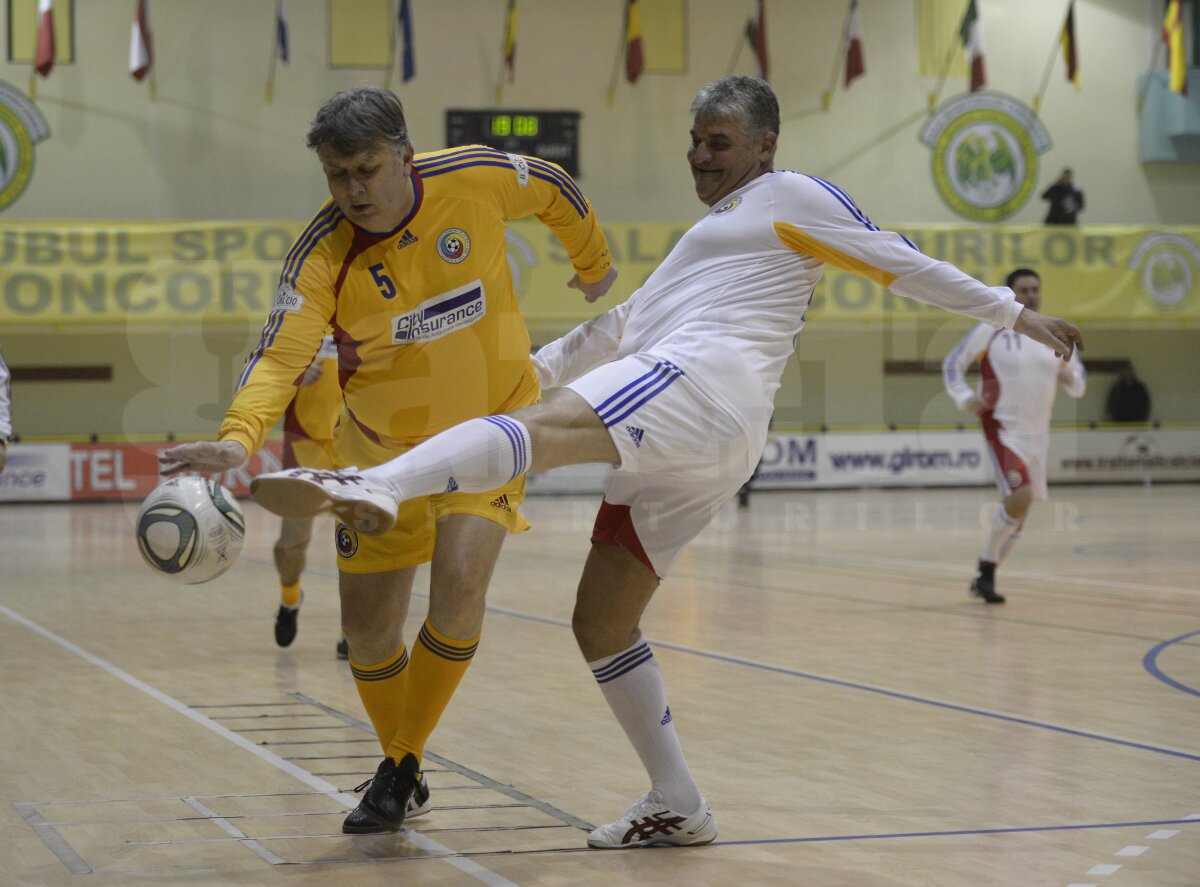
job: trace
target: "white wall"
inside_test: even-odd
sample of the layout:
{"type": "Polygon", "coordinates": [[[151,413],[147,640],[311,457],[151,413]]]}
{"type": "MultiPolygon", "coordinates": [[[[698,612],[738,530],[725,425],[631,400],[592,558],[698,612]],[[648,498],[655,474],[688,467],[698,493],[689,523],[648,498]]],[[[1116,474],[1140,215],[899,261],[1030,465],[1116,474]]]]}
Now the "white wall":
{"type": "MultiPolygon", "coordinates": [[[[278,71],[274,104],[265,103],[264,86],[273,40],[274,0],[151,0],[157,99],[127,75],[126,65],[133,0],[76,0],[77,60],[38,82],[37,103],[49,121],[51,136],[37,147],[35,176],[24,195],[2,212],[6,218],[308,218],[324,196],[323,179],[303,143],[308,121],[326,95],[359,82],[382,83],[383,72],[327,69],[327,0],[288,0],[293,62],[278,71]]],[[[633,88],[622,80],[611,108],[605,98],[622,25],[623,0],[519,0],[518,77],[505,93],[506,105],[582,110],[581,183],[603,217],[615,220],[688,220],[699,214],[685,165],[690,100],[699,85],[725,74],[752,0],[686,0],[689,68],[686,74],[648,74],[633,88]]],[[[916,0],[861,0],[867,73],[849,92],[838,90],[830,113],[819,111],[821,94],[829,81],[846,3],[841,0],[767,0],[772,79],[782,102],[783,130],[778,165],[832,178],[851,191],[878,224],[957,220],[939,200],[929,171],[930,153],[916,138],[934,80],[916,75],[916,0]]],[[[1137,160],[1134,89],[1137,76],[1147,66],[1162,5],[1154,0],[1078,0],[1076,15],[1083,88],[1077,92],[1056,68],[1041,112],[1055,145],[1041,160],[1044,184],[1069,164],[1087,195],[1086,223],[1200,223],[1200,165],[1141,165],[1137,160]]],[[[400,92],[418,150],[442,147],[445,107],[490,107],[499,66],[505,0],[413,0],[418,77],[400,92]]],[[[1030,103],[1061,25],[1066,3],[1049,0],[983,0],[989,86],[1030,103]]],[[[26,90],[29,66],[0,64],[0,78],[26,90]]],[[[1035,197],[1011,222],[1039,222],[1045,206],[1035,197]]],[[[753,55],[745,49],[737,71],[752,74],[753,55]]],[[[964,88],[958,79],[948,81],[943,100],[964,88]]]]}

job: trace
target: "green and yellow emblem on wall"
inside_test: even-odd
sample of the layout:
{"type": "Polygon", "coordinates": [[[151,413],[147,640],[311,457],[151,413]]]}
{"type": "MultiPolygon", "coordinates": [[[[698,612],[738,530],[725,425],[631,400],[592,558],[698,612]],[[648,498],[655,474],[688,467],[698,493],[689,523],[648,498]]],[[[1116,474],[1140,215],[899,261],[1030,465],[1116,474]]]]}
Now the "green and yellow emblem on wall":
{"type": "Polygon", "coordinates": [[[1011,216],[1024,206],[1034,191],[1038,180],[1039,158],[1052,144],[1047,130],[1031,109],[1009,96],[987,90],[956,97],[937,110],[921,130],[920,140],[933,149],[932,172],[938,192],[947,205],[959,215],[972,221],[999,222],[1011,216]]]}
{"type": "Polygon", "coordinates": [[[32,176],[34,165],[34,145],[49,136],[49,128],[43,116],[30,99],[10,84],[0,81],[0,211],[9,206],[24,191],[32,176]]]}

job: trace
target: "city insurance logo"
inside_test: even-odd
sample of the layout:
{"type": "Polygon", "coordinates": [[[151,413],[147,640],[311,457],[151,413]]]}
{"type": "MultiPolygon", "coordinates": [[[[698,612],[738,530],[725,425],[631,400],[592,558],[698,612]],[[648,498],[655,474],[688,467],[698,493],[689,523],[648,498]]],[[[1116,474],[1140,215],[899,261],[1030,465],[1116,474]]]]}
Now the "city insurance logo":
{"type": "Polygon", "coordinates": [[[34,145],[48,137],[49,128],[43,116],[30,99],[10,84],[0,81],[0,211],[4,210],[20,196],[31,179],[34,165],[34,145]]]}
{"type": "Polygon", "coordinates": [[[937,110],[922,129],[919,139],[933,150],[933,175],[938,192],[949,207],[962,217],[975,221],[996,222],[1006,219],[1023,207],[1035,189],[1038,177],[1038,156],[1052,145],[1048,132],[1032,110],[1014,98],[992,91],[981,91],[956,97],[937,110]]]}

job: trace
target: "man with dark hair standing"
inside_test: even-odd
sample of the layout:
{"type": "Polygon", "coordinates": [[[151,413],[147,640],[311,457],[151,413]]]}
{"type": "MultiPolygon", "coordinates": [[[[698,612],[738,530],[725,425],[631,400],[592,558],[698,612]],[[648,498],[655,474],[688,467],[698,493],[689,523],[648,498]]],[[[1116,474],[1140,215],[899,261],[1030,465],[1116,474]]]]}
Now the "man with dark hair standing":
{"type": "Polygon", "coordinates": [[[536,354],[539,378],[550,391],[544,401],[507,415],[479,418],[447,431],[384,466],[329,478],[288,471],[260,476],[251,483],[255,499],[275,513],[301,515],[330,510],[344,518],[387,525],[403,502],[454,483],[461,489],[484,489],[521,472],[581,463],[614,464],[592,534],[592,544],[578,588],[572,628],[592,675],[647,771],[652,786],[622,817],[589,833],[588,845],[611,850],[659,844],[698,845],[714,841],[718,827],[683,757],[659,664],[639,628],[642,612],[679,554],[750,477],[764,446],[775,393],[825,263],[862,273],[897,293],[1027,333],[1070,354],[1080,337],[1076,327],[1015,304],[1010,290],[988,288],[948,264],[926,257],[902,236],[879,230],[842,189],[812,176],[773,170],[780,120],[776,96],[762,79],[733,75],[703,87],[692,102],[691,146],[687,154],[696,194],[708,209],[628,301],[577,328],[536,354]]]}
{"type": "Polygon", "coordinates": [[[1064,168],[1059,178],[1041,196],[1050,203],[1045,225],[1073,225],[1077,223],[1077,216],[1084,208],[1084,193],[1073,185],[1073,174],[1071,168],[1064,168]]]}
{"type": "MultiPolygon", "coordinates": [[[[1086,373],[1077,353],[1064,361],[1049,347],[1011,330],[998,330],[980,323],[959,342],[942,364],[945,387],[960,409],[971,411],[980,418],[1002,499],[994,512],[969,593],[992,605],[1006,601],[995,589],[995,572],[1014,546],[1033,503],[1047,499],[1046,470],[1051,414],[1059,381],[1071,397],[1082,398],[1086,388],[1086,373]],[[979,361],[984,380],[978,393],[965,382],[967,367],[979,361]]],[[[1035,312],[1041,305],[1041,277],[1030,268],[1018,268],[1009,274],[1005,283],[1013,292],[1018,303],[1035,312]]]]}
{"type": "MultiPolygon", "coordinates": [[[[463,421],[525,407],[540,400],[539,384],[507,260],[505,221],[534,215],[552,231],[576,270],[571,285],[591,301],[606,293],[616,275],[599,221],[574,181],[555,164],[474,145],[414,156],[400,99],[386,89],[362,87],[335,94],[320,108],[306,139],[321,161],[331,196],[304,231],[285,259],[277,296],[257,347],[250,355],[216,441],[186,444],[162,452],[163,473],[222,470],[241,465],[259,447],[293,395],[330,325],[337,348],[339,380],[346,413],[333,446],[340,466],[378,466],[463,421]]],[[[525,491],[524,467],[493,483],[467,491],[450,479],[427,495],[409,499],[383,526],[351,518],[336,527],[342,621],[356,685],[385,755],[360,804],[342,826],[347,834],[399,830],[404,820],[429,809],[429,793],[419,768],[424,746],[474,656],[481,632],[487,586],[505,537],[529,528],[519,510],[525,491]],[[431,560],[429,610],[410,655],[402,637],[416,569],[431,560]]],[[[300,468],[315,477],[338,477],[332,472],[300,468]]],[[[496,434],[511,434],[511,428],[498,420],[496,434]]]]}

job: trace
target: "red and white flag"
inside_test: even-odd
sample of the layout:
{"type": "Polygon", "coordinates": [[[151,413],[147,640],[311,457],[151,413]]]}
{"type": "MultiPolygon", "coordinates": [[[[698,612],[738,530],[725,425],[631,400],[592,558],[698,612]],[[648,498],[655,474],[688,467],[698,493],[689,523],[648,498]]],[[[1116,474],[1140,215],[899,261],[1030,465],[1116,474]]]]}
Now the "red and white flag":
{"type": "Polygon", "coordinates": [[[862,45],[862,28],[858,0],[851,0],[846,26],[845,38],[846,50],[844,86],[848,88],[852,80],[866,73],[862,45]]]}
{"type": "Polygon", "coordinates": [[[984,60],[984,41],[982,21],[978,13],[976,0],[970,1],[959,30],[960,39],[964,48],[970,71],[969,91],[974,92],[984,87],[986,83],[984,60]]]}
{"type": "Polygon", "coordinates": [[[132,77],[139,81],[143,80],[149,72],[153,62],[152,39],[148,19],[147,0],[138,0],[136,9],[135,18],[132,25],[129,61],[129,68],[132,77]]]}
{"type": "Polygon", "coordinates": [[[54,25],[52,11],[52,0],[39,0],[38,7],[38,32],[35,65],[36,72],[45,78],[53,68],[56,52],[54,25]]]}

